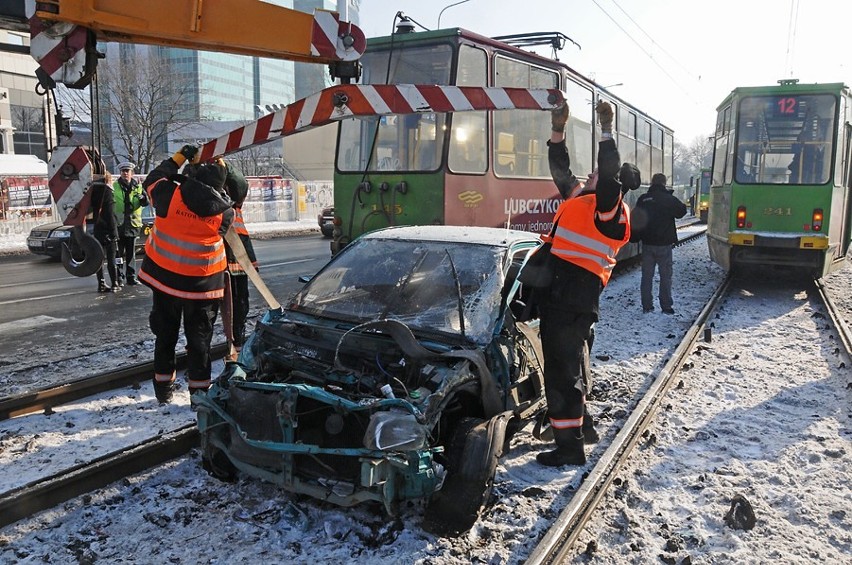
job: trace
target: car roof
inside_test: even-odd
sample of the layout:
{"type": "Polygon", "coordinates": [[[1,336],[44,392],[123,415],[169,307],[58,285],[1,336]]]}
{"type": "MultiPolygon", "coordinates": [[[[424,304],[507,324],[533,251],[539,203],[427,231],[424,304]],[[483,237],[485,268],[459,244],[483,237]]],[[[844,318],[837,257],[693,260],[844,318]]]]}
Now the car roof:
{"type": "Polygon", "coordinates": [[[425,226],[413,226],[391,227],[377,230],[363,235],[362,239],[382,239],[415,240],[468,243],[507,247],[518,243],[539,241],[539,235],[531,232],[498,228],[480,227],[434,225],[427,225],[425,226]]]}

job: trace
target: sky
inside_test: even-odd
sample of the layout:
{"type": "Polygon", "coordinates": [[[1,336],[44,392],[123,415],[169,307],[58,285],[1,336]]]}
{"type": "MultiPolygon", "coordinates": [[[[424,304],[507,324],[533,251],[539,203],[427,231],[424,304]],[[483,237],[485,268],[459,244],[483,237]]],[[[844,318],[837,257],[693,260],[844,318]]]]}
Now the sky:
{"type": "MultiPolygon", "coordinates": [[[[580,539],[570,563],[600,564],[715,563],[848,563],[852,550],[852,414],[850,373],[831,342],[824,311],[800,289],[754,283],[729,295],[712,318],[712,340],[697,344],[652,425],[580,539]],[[752,530],[733,529],[723,520],[735,495],[743,495],[753,508],[757,523],[752,530]],[[588,555],[583,553],[593,540],[597,549],[588,555]]],[[[594,462],[603,456],[624,419],[624,408],[641,393],[668,358],[725,273],[707,260],[706,243],[702,238],[675,249],[675,316],[640,313],[638,268],[612,278],[603,295],[592,360],[594,383],[590,406],[603,440],[586,450],[590,460],[585,467],[544,468],[536,463],[535,454],[550,446],[531,437],[529,426],[517,435],[497,469],[494,497],[476,525],[457,539],[437,538],[421,530],[422,504],[405,506],[399,520],[390,519],[370,504],[345,509],[285,493],[274,486],[245,476],[232,485],[206,477],[196,452],[0,529],[0,563],[238,563],[243,562],[450,565],[520,565],[594,462]]],[[[0,492],[142,439],[150,434],[194,421],[184,386],[171,406],[158,406],[149,382],[56,408],[53,414],[33,414],[0,422],[0,492]]],[[[0,370],[0,396],[7,396],[21,378],[76,379],[151,349],[150,335],[141,347],[116,346],[18,374],[0,370]]],[[[852,271],[848,268],[826,278],[831,292],[843,299],[839,306],[849,324],[852,319],[852,271]]],[[[42,348],[60,349],[53,343],[32,344],[31,355],[49,357],[42,348]]]]}
{"type": "Polygon", "coordinates": [[[454,6],[454,2],[411,0],[360,0],[360,25],[368,38],[390,33],[396,12],[401,11],[427,29],[441,28],[462,27],[489,37],[521,33],[558,31],[580,44],[580,49],[569,45],[559,53],[560,60],[604,86],[613,85],[611,91],[673,129],[676,140],[688,145],[697,137],[711,137],[715,123],[715,109],[732,89],[741,86],[775,85],[779,79],[797,78],[802,82],[852,82],[850,63],[842,62],[848,57],[849,24],[852,19],[852,3],[833,0],[716,0],[712,2],[687,0],[469,0],[454,6]]]}

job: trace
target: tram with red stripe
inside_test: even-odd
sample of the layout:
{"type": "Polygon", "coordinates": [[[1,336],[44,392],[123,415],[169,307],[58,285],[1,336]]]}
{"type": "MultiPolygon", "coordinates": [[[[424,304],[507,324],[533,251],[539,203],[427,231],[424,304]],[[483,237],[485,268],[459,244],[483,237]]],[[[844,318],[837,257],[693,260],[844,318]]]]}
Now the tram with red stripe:
{"type": "MultiPolygon", "coordinates": [[[[546,231],[561,200],[549,172],[546,143],[550,132],[550,112],[524,109],[492,111],[421,112],[348,118],[341,121],[336,148],[334,184],[335,226],[331,247],[334,254],[361,233],[387,226],[437,224],[503,227],[539,232],[546,231]]],[[[654,173],[661,172],[672,179],[673,161],[673,130],[559,61],[521,48],[539,43],[561,48],[568,38],[560,34],[533,34],[492,39],[458,28],[433,31],[400,33],[389,36],[369,40],[362,58],[362,85],[400,84],[539,89],[558,89],[564,93],[572,113],[565,132],[574,173],[584,179],[594,167],[600,131],[595,125],[594,106],[600,99],[610,102],[615,109],[617,142],[624,161],[637,163],[646,185],[654,173]]],[[[629,245],[625,254],[636,253],[629,245]]]]}

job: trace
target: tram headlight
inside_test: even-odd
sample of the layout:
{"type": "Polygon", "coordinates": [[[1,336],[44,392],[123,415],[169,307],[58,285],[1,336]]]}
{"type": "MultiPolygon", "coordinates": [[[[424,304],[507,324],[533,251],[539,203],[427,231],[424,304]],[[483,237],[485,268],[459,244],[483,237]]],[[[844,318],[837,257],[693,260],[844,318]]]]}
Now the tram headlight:
{"type": "Polygon", "coordinates": [[[811,225],[812,231],[821,231],[823,220],[823,209],[814,209],[812,215],[812,221],[811,225]]]}
{"type": "Polygon", "coordinates": [[[736,222],[737,228],[744,228],[746,225],[746,207],[741,206],[737,208],[736,217],[736,222]]]}

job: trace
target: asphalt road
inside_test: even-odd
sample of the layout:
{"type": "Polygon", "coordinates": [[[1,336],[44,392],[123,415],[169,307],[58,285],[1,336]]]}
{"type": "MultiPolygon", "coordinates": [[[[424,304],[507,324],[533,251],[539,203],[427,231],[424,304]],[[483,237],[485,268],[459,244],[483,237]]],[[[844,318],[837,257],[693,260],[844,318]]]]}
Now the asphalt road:
{"type": "MultiPolygon", "coordinates": [[[[0,257],[0,357],[4,362],[0,364],[33,364],[39,356],[45,363],[68,358],[76,348],[81,353],[106,346],[140,342],[153,337],[148,326],[148,315],[151,303],[150,290],[143,285],[126,287],[117,293],[97,294],[95,276],[80,278],[68,274],[59,262],[53,262],[41,256],[29,255],[0,257]]],[[[315,273],[330,257],[328,241],[317,234],[254,241],[262,277],[274,296],[283,304],[300,286],[298,276],[315,273]]],[[[251,288],[252,313],[263,312],[266,307],[260,294],[251,288]]]]}

